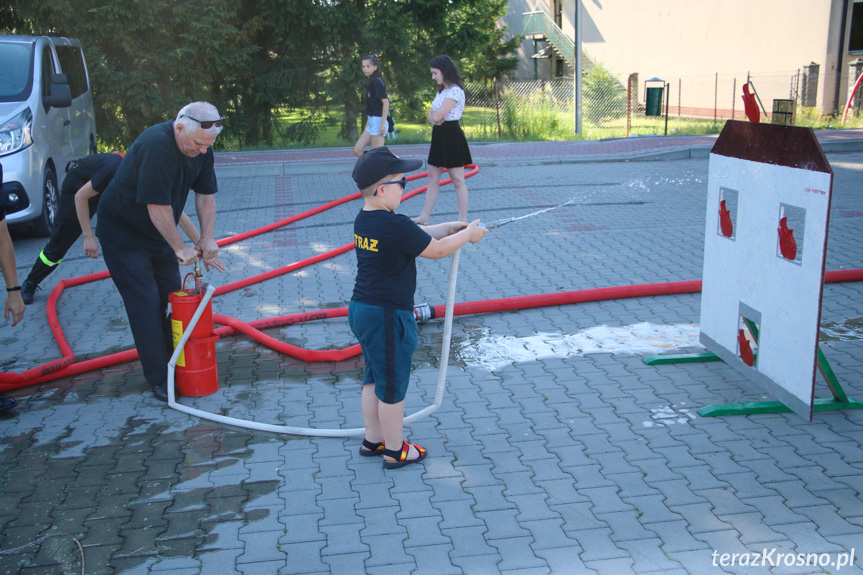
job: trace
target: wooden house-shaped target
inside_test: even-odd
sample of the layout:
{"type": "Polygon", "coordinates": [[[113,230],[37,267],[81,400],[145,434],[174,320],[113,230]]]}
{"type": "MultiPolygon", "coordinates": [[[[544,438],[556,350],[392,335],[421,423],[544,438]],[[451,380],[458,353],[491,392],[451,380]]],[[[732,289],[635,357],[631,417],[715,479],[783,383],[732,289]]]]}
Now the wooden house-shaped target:
{"type": "Polygon", "coordinates": [[[700,327],[702,344],[777,400],[806,419],[812,420],[822,297],[833,173],[812,129],[729,120],[710,153],[700,327]]]}

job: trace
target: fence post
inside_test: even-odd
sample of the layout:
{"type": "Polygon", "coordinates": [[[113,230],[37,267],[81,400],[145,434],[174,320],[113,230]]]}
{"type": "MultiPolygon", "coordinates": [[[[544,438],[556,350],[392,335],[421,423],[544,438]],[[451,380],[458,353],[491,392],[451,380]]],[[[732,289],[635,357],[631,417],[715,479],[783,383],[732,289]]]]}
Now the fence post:
{"type": "Polygon", "coordinates": [[[678,116],[680,119],[681,115],[681,111],[682,95],[681,97],[682,89],[682,78],[678,78],[678,116]]]}
{"type": "MultiPolygon", "coordinates": [[[[850,94],[857,79],[863,72],[863,59],[858,58],[849,63],[848,88],[848,93],[850,94]]],[[[858,91],[853,100],[852,105],[856,113],[860,108],[863,101],[863,95],[858,91]]]]}
{"type": "Polygon", "coordinates": [[[670,83],[666,83],[665,87],[666,91],[665,115],[665,128],[664,135],[667,136],[668,132],[668,120],[669,112],[670,90],[670,83]]]}
{"type": "Polygon", "coordinates": [[[803,95],[803,101],[801,105],[805,107],[815,107],[817,104],[817,96],[819,76],[820,69],[820,65],[812,61],[811,64],[803,66],[804,72],[803,95]]]}
{"type": "Polygon", "coordinates": [[[498,78],[494,77],[494,87],[496,110],[497,120],[498,134],[499,140],[502,136],[501,131],[500,116],[499,107],[500,103],[499,100],[497,79],[498,78]]]}
{"type": "Polygon", "coordinates": [[[735,115],[736,93],[736,78],[735,76],[733,80],[732,101],[732,112],[731,119],[733,120],[735,119],[735,115]]]}
{"type": "Polygon", "coordinates": [[[626,137],[630,137],[631,127],[631,119],[632,83],[632,74],[630,74],[628,78],[627,87],[626,119],[626,137]]]}
{"type": "Polygon", "coordinates": [[[718,123],[717,122],[718,95],[718,71],[715,75],[715,87],[714,110],[714,124],[718,123]]]}

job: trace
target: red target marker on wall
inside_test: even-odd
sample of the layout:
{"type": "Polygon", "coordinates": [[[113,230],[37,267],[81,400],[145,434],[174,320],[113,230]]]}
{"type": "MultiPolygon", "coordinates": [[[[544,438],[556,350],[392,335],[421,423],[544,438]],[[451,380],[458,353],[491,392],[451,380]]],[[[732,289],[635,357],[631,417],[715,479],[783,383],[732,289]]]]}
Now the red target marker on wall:
{"type": "Polygon", "coordinates": [[[795,260],[797,252],[797,244],[793,234],[794,230],[787,227],[787,217],[782,217],[780,220],[780,226],[777,230],[779,235],[780,250],[783,257],[790,260],[795,260]]]}

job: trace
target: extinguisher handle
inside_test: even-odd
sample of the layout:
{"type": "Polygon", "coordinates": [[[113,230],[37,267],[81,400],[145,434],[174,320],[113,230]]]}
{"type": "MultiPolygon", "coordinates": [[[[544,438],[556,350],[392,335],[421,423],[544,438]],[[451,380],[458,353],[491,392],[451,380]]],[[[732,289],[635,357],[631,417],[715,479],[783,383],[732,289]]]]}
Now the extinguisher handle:
{"type": "Polygon", "coordinates": [[[194,278],[195,282],[197,283],[197,287],[198,293],[203,294],[204,292],[200,281],[198,277],[193,272],[189,272],[185,277],[183,281],[183,288],[182,286],[183,291],[186,291],[186,282],[190,277],[194,278]]]}

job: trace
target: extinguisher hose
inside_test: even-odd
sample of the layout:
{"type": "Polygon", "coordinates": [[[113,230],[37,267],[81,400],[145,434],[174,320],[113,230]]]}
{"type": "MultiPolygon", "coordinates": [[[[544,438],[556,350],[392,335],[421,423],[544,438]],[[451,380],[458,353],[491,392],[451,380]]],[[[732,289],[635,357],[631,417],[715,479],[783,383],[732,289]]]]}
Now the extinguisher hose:
{"type": "MultiPolygon", "coordinates": [[[[176,363],[186,343],[216,290],[213,285],[209,283],[203,298],[182,335],[168,364],[168,403],[169,407],[188,414],[212,421],[244,428],[283,434],[323,437],[345,437],[362,436],[365,432],[365,428],[336,429],[328,428],[320,429],[270,424],[235,418],[201,410],[178,403],[174,387],[176,363]]],[[[456,281],[461,248],[452,255],[445,314],[443,339],[437,385],[434,403],[404,418],[404,423],[412,422],[436,411],[442,403],[445,387],[453,320],[456,281]]]]}

